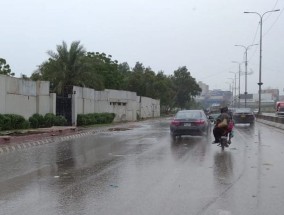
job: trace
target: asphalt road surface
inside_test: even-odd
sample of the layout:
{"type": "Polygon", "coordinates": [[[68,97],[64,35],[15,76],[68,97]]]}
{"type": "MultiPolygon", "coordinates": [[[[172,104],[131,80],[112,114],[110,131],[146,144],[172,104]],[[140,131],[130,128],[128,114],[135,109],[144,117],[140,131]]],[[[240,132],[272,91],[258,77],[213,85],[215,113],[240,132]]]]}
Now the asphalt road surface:
{"type": "Polygon", "coordinates": [[[212,215],[284,215],[284,131],[261,124],[256,123],[255,126],[237,125],[231,146],[223,151],[216,145],[211,144],[212,138],[186,136],[173,142],[169,133],[169,119],[160,119],[136,123],[128,129],[104,132],[63,142],[56,142],[24,149],[0,155],[0,215],[91,215],[95,214],[106,215],[197,215],[201,214],[212,215]]]}

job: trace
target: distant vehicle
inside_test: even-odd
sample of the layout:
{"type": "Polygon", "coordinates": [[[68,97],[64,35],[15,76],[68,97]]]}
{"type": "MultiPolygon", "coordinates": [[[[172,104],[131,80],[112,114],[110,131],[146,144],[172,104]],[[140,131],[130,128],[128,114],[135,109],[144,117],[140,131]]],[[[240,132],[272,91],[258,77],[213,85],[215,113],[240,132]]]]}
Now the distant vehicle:
{"type": "Polygon", "coordinates": [[[208,119],[213,123],[215,123],[217,118],[218,118],[219,115],[220,117],[220,112],[212,112],[214,113],[209,113],[208,115],[208,119]]]}
{"type": "Polygon", "coordinates": [[[284,101],[280,101],[276,102],[276,114],[275,112],[276,116],[284,116],[284,101]]]}
{"type": "Polygon", "coordinates": [[[203,110],[182,110],[177,112],[173,120],[170,124],[170,132],[172,137],[174,138],[177,136],[181,137],[181,136],[185,135],[198,136],[208,136],[210,133],[211,124],[204,112],[203,110]]]}
{"type": "Polygon", "coordinates": [[[256,116],[257,113],[258,115],[259,109],[254,109],[253,112],[256,116]]]}
{"type": "Polygon", "coordinates": [[[217,104],[212,104],[209,108],[209,112],[213,113],[214,112],[220,112],[221,105],[216,103],[217,104]]]}
{"type": "Polygon", "coordinates": [[[235,110],[233,114],[233,119],[235,124],[248,124],[253,125],[255,121],[255,116],[253,112],[250,108],[239,108],[235,109],[235,110]]]}

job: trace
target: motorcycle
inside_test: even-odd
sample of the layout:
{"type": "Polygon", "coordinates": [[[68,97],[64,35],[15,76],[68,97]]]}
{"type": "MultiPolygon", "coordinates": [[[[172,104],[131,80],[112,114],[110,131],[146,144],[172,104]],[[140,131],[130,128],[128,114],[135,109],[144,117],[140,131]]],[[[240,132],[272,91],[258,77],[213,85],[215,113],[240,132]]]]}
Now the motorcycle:
{"type": "Polygon", "coordinates": [[[221,136],[219,144],[216,146],[220,146],[223,151],[225,147],[229,147],[229,146],[231,143],[231,139],[232,139],[234,135],[233,131],[234,123],[232,120],[229,123],[229,124],[226,130],[222,136],[221,136]]]}
{"type": "Polygon", "coordinates": [[[224,135],[222,137],[221,135],[220,142],[218,145],[219,146],[222,148],[223,151],[225,147],[229,147],[229,146],[231,143],[231,139],[233,136],[233,132],[232,130],[228,132],[224,135]]]}

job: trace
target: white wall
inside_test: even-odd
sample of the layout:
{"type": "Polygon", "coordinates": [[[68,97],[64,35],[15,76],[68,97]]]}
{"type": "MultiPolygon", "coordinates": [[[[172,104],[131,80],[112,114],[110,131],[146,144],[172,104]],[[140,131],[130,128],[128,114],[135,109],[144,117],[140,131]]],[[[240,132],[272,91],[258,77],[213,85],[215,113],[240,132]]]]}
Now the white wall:
{"type": "Polygon", "coordinates": [[[55,104],[51,104],[51,102],[55,102],[55,99],[50,97],[49,92],[49,82],[43,81],[36,82],[28,80],[6,76],[4,75],[0,75],[0,114],[17,114],[23,116],[27,119],[32,115],[36,113],[43,114],[50,113],[54,113],[54,108],[55,104]]]}
{"type": "Polygon", "coordinates": [[[5,113],[6,109],[6,81],[5,77],[7,76],[1,75],[0,76],[0,113],[5,113]]]}
{"type": "MultiPolygon", "coordinates": [[[[160,116],[160,101],[145,97],[138,97],[135,92],[114,90],[108,89],[101,91],[96,91],[92,89],[73,86],[73,92],[77,92],[72,95],[72,122],[75,126],[76,122],[77,114],[98,113],[107,112],[117,114],[114,120],[115,122],[128,121],[137,121],[137,114],[142,118],[156,117],[160,116]]],[[[43,115],[47,113],[56,113],[56,94],[53,93],[49,94],[49,82],[43,81],[37,82],[1,75],[0,76],[0,114],[6,114],[10,113],[22,115],[27,119],[36,112],[43,115]]]]}
{"type": "Polygon", "coordinates": [[[115,122],[128,121],[137,121],[137,114],[143,118],[156,117],[160,117],[160,101],[145,97],[141,97],[141,104],[140,99],[135,92],[114,90],[108,89],[101,91],[97,91],[88,88],[74,87],[72,91],[76,91],[75,95],[76,103],[77,114],[100,113],[106,112],[117,114],[114,120],[115,122]]]}
{"type": "Polygon", "coordinates": [[[144,118],[159,117],[160,115],[160,102],[159,100],[155,100],[151,98],[147,97],[137,97],[138,111],[139,109],[138,113],[140,117],[140,118],[144,118]],[[140,100],[140,104],[139,102],[140,100]]]}

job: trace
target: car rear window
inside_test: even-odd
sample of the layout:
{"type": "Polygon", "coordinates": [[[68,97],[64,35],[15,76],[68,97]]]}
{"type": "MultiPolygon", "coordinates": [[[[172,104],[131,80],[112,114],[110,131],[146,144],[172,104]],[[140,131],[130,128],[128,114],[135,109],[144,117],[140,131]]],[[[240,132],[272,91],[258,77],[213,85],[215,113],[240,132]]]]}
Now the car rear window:
{"type": "Polygon", "coordinates": [[[236,108],[235,113],[251,113],[252,112],[250,108],[239,108],[241,109],[237,109],[236,108]]]}
{"type": "Polygon", "coordinates": [[[202,116],[201,112],[197,111],[190,111],[188,112],[178,112],[176,116],[176,119],[198,119],[202,118],[202,116]]]}

